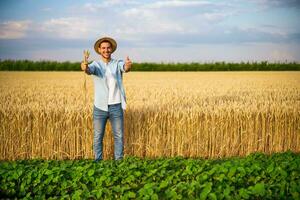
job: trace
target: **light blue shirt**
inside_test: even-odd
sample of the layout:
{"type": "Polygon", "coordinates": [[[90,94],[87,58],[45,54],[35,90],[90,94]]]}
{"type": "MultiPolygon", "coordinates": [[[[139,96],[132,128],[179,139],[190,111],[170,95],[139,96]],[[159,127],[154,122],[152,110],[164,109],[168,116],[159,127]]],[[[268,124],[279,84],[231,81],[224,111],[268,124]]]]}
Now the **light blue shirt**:
{"type": "Polygon", "coordinates": [[[101,60],[99,61],[94,61],[90,64],[88,66],[87,72],[88,74],[92,74],[94,79],[94,105],[99,109],[104,111],[108,111],[108,95],[109,95],[105,77],[106,69],[108,66],[113,76],[116,80],[117,84],[121,94],[121,104],[124,111],[126,108],[126,99],[125,92],[123,84],[122,77],[123,72],[125,72],[124,67],[124,61],[120,60],[111,59],[107,64],[101,60]]]}

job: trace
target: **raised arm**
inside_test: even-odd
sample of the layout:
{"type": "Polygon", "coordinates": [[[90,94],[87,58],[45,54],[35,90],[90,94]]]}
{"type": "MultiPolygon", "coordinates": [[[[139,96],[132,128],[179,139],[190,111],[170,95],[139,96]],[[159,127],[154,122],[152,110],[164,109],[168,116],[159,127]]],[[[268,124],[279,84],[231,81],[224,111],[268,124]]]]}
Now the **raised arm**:
{"type": "Polygon", "coordinates": [[[88,64],[84,62],[81,63],[81,68],[84,72],[85,71],[86,74],[91,75],[95,75],[100,77],[101,79],[103,76],[103,75],[100,69],[98,64],[96,63],[98,62],[93,61],[92,63],[88,64]]]}

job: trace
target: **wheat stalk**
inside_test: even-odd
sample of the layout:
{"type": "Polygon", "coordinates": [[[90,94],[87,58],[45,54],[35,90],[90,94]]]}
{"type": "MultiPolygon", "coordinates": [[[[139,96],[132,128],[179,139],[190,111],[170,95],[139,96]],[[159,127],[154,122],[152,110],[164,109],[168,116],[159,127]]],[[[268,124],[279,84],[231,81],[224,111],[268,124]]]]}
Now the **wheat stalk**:
{"type": "MultiPolygon", "coordinates": [[[[85,106],[87,103],[87,92],[86,77],[86,73],[84,73],[84,81],[83,86],[84,90],[85,106]]],[[[83,55],[84,53],[84,61],[82,61],[86,64],[88,64],[88,59],[90,55],[90,52],[88,50],[84,50],[83,55]]]]}

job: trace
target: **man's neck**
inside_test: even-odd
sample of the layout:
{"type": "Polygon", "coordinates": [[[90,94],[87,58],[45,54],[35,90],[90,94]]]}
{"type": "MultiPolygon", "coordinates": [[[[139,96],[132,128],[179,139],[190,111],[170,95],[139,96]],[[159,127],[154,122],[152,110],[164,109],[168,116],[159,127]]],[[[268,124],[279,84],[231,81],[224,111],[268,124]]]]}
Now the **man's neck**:
{"type": "Polygon", "coordinates": [[[109,63],[111,60],[111,58],[105,58],[101,56],[101,60],[106,63],[109,63]]]}

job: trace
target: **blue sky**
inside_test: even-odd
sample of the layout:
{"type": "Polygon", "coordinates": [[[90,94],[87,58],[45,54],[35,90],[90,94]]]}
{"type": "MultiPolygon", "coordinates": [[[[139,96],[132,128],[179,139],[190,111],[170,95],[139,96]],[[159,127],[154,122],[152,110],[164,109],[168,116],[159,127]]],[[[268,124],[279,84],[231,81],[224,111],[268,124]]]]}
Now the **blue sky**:
{"type": "Polygon", "coordinates": [[[113,56],[117,58],[124,58],[128,55],[134,62],[207,62],[222,61],[233,62],[266,60],[271,62],[286,61],[295,61],[300,62],[300,0],[217,0],[171,0],[167,1],[157,0],[85,0],[72,1],[68,0],[0,0],[0,59],[20,59],[70,61],[81,61],[83,49],[88,49],[92,52],[91,60],[100,58],[93,50],[93,43],[102,36],[110,36],[116,39],[119,47],[113,56]]]}

